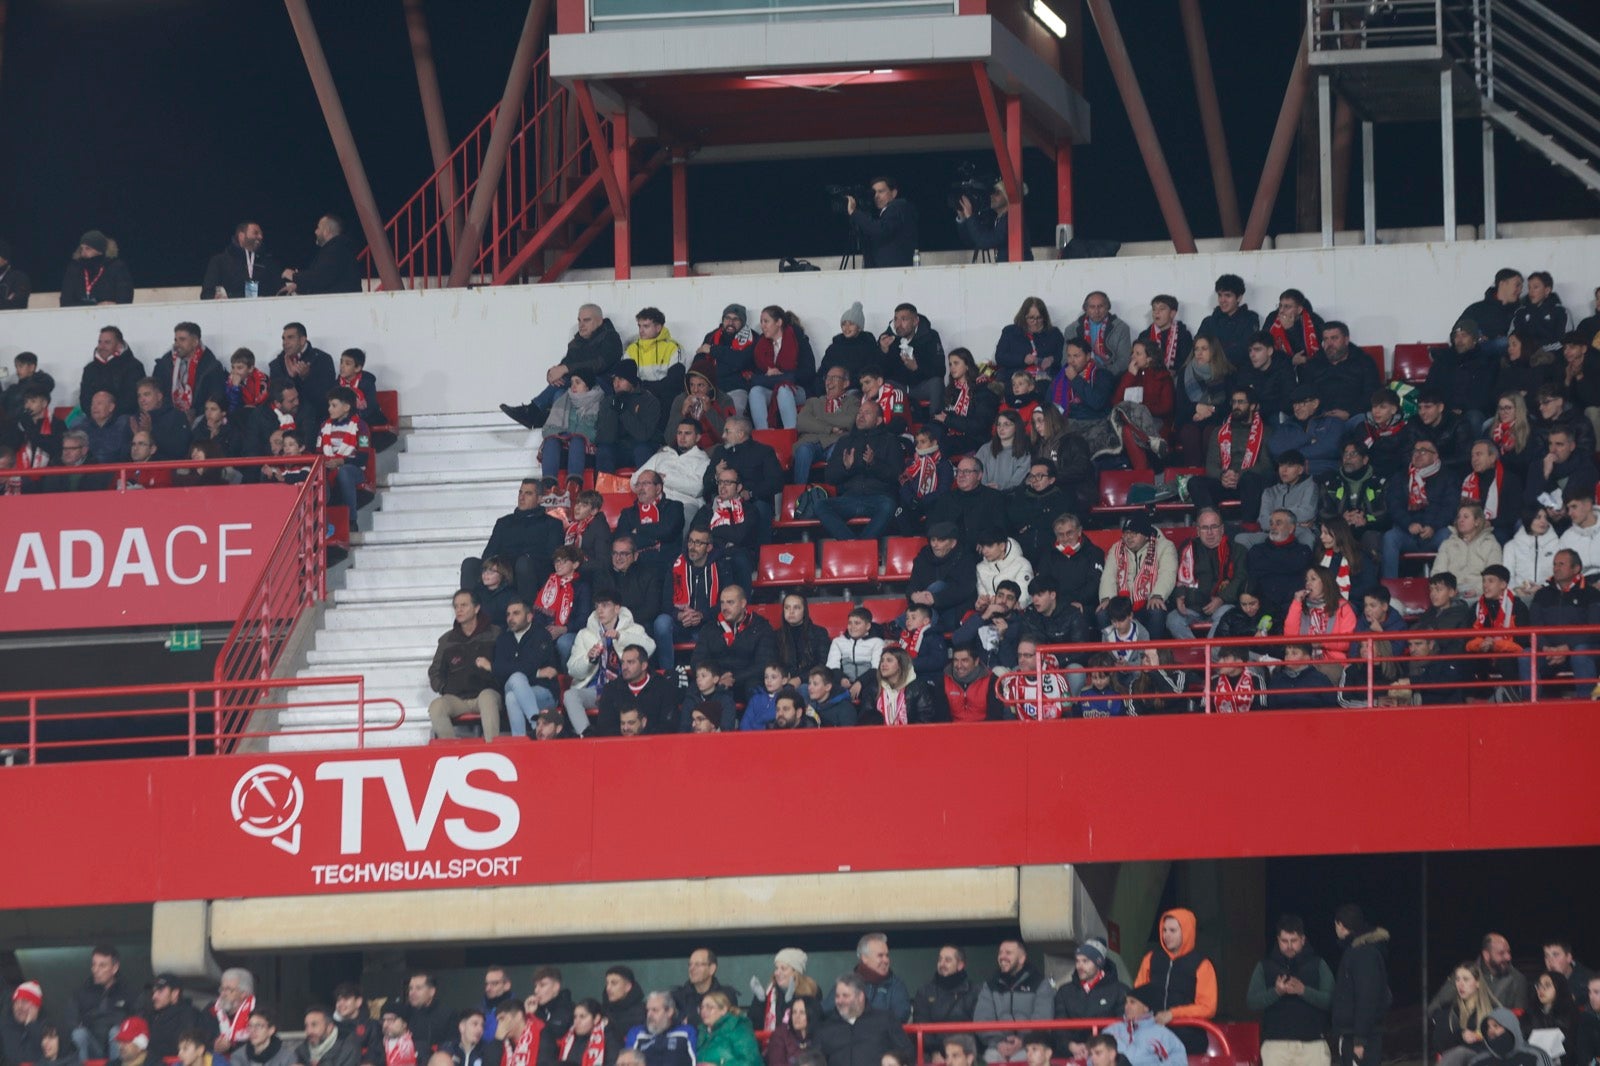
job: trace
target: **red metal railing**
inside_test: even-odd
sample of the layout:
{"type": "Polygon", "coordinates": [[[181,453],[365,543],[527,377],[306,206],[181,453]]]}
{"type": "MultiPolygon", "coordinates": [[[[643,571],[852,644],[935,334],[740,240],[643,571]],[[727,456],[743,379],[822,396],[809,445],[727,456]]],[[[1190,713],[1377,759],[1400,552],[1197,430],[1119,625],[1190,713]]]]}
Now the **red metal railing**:
{"type": "Polygon", "coordinates": [[[76,466],[51,466],[29,469],[11,469],[0,471],[0,496],[9,481],[17,484],[73,476],[112,475],[112,483],[101,489],[80,491],[125,491],[172,487],[172,475],[182,470],[270,468],[295,468],[313,465],[313,476],[321,479],[321,458],[310,453],[299,456],[255,457],[149,462],[126,461],[107,464],[87,464],[76,466]],[[149,475],[155,475],[156,485],[146,484],[153,479],[149,475]]]}
{"type": "MultiPolygon", "coordinates": [[[[259,580],[249,595],[215,662],[213,680],[224,686],[247,681],[265,682],[272,677],[304,610],[326,596],[327,499],[324,462],[318,457],[265,562],[259,580]]],[[[245,686],[221,689],[218,693],[218,732],[228,738],[243,734],[261,689],[245,686]]],[[[225,739],[222,744],[231,751],[238,740],[225,739]]]]}
{"type": "MultiPolygon", "coordinates": [[[[474,257],[472,273],[488,275],[497,285],[509,279],[523,245],[522,234],[531,227],[542,229],[568,203],[594,194],[600,183],[584,180],[596,173],[597,159],[586,124],[582,122],[572,92],[550,77],[547,51],[536,60],[527,96],[519,112],[506,118],[521,125],[513,137],[482,242],[474,257]]],[[[441,287],[453,264],[454,241],[477,186],[486,149],[499,116],[497,104],[387,223],[386,230],[403,278],[408,288],[441,287]]],[[[369,280],[376,278],[370,251],[362,250],[369,280]]],[[[602,115],[599,126],[608,133],[612,125],[602,115]]],[[[568,206],[562,221],[572,213],[568,206]]]]}
{"type": "Polygon", "coordinates": [[[1201,711],[1215,713],[1214,697],[1225,668],[1231,686],[1240,666],[1258,675],[1252,709],[1261,710],[1268,690],[1264,674],[1282,663],[1281,649],[1290,644],[1312,648],[1308,670],[1335,664],[1345,667],[1343,681],[1285,689],[1286,695],[1343,697],[1344,705],[1389,706],[1411,704],[1413,694],[1430,705],[1463,705],[1469,696],[1492,699],[1497,689],[1508,688],[1517,702],[1535,702],[1554,693],[1587,697],[1594,681],[1570,676],[1573,661],[1600,657],[1600,626],[1546,626],[1511,629],[1410,630],[1381,633],[1357,633],[1084,644],[1043,644],[1032,674],[1033,693],[1001,696],[1013,708],[1043,701],[1059,705],[1062,716],[1072,716],[1072,706],[1115,698],[1199,701],[1201,711]],[[1406,663],[1453,662],[1464,667],[1459,681],[1412,680],[1406,663]],[[1141,674],[1184,672],[1186,683],[1175,693],[1169,687],[1129,693],[1141,674]],[[1112,696],[1102,691],[1067,692],[1067,680],[1102,672],[1111,676],[1117,691],[1112,696]],[[1088,667],[1089,657],[1113,651],[1131,653],[1136,661],[1088,667]],[[1437,645],[1431,654],[1410,655],[1407,643],[1416,639],[1430,639],[1437,645]],[[1217,661],[1223,647],[1242,651],[1245,661],[1217,661]],[[1486,646],[1484,640],[1515,643],[1486,646]],[[1440,650],[1459,644],[1463,650],[1440,650]],[[1271,657],[1251,660],[1252,653],[1271,657]]]}
{"type": "Polygon", "coordinates": [[[0,694],[0,707],[24,703],[24,713],[0,713],[0,750],[26,751],[28,763],[37,763],[41,752],[157,746],[162,748],[183,746],[188,757],[207,753],[202,747],[209,744],[211,753],[227,753],[241,741],[277,735],[356,734],[358,748],[364,748],[368,734],[396,731],[406,722],[404,706],[390,698],[367,699],[363,676],[342,677],[262,679],[27,691],[0,694]],[[252,712],[354,707],[356,714],[354,725],[260,731],[225,728],[223,708],[238,704],[238,696],[248,696],[252,712]],[[104,722],[152,722],[154,732],[136,730],[111,735],[90,729],[83,735],[41,740],[41,726],[64,732],[71,727],[104,722]],[[109,710],[48,712],[48,703],[114,699],[133,702],[153,701],[154,706],[109,710]],[[290,702],[267,695],[287,688],[330,689],[328,698],[290,702]],[[369,725],[368,713],[384,706],[396,711],[392,721],[369,725]],[[26,743],[13,742],[16,725],[26,724],[26,743]],[[331,691],[352,687],[353,697],[331,691]],[[168,724],[181,717],[185,725],[180,729],[168,724]]]}

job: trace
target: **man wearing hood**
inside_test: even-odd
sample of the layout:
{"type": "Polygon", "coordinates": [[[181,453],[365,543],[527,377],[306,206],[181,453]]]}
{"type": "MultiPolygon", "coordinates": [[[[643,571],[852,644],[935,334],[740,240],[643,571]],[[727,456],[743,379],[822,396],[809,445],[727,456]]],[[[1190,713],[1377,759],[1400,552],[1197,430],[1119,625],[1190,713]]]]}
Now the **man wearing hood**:
{"type": "MultiPolygon", "coordinates": [[[[1124,1016],[1129,989],[1107,967],[1107,945],[1101,938],[1091,937],[1079,944],[1075,952],[1073,977],[1059,986],[1054,998],[1054,1017],[1058,1019],[1089,1018],[1114,1018],[1124,1016]]],[[[1087,1058],[1087,1042],[1091,1035],[1089,1029],[1057,1031],[1057,1054],[1081,1060],[1087,1058]]]]}
{"type": "Polygon", "coordinates": [[[1529,1045],[1524,1039],[1518,1017],[1510,1008],[1500,1007],[1492,1010],[1484,1023],[1481,1035],[1484,1050],[1471,1060],[1471,1066],[1551,1066],[1551,1058],[1543,1049],[1529,1045]]]}
{"type": "Polygon", "coordinates": [[[526,404],[515,407],[505,404],[500,405],[500,410],[514,421],[530,429],[542,427],[557,398],[565,391],[568,376],[574,372],[584,374],[588,380],[600,383],[602,388],[609,386],[609,373],[623,357],[623,347],[618,333],[598,305],[586,302],[579,309],[576,332],[568,344],[563,359],[546,373],[547,387],[526,404]]]}
{"type": "Polygon", "coordinates": [[[1330,1003],[1330,1021],[1339,1066],[1377,1066],[1382,1060],[1382,1042],[1384,1017],[1392,1001],[1387,972],[1387,958],[1390,938],[1387,930],[1369,924],[1358,904],[1348,903],[1339,907],[1335,913],[1334,931],[1344,945],[1330,1003]]]}
{"type": "MultiPolygon", "coordinates": [[[[1186,1044],[1178,1032],[1168,1028],[1152,1010],[1160,998],[1160,989],[1141,984],[1127,993],[1124,1011],[1125,1021],[1110,1028],[1089,1042],[1091,1053],[1095,1044],[1109,1035],[1130,1066],[1170,1066],[1174,1063],[1181,1065],[1187,1061],[1186,1044]]],[[[1205,1036],[1203,1031],[1186,1029],[1182,1032],[1199,1032],[1203,1043],[1205,1036]]]]}
{"type": "Polygon", "coordinates": [[[917,1024],[959,1023],[972,1021],[979,991],[972,983],[966,964],[965,954],[958,946],[948,944],[940,947],[937,957],[934,976],[916,992],[912,999],[912,1021],[917,1024]]]}
{"type": "Polygon", "coordinates": [[[499,734],[503,700],[493,672],[494,647],[500,631],[481,613],[478,594],[470,589],[461,589],[451,599],[456,622],[439,640],[428,673],[430,686],[438,695],[430,704],[428,710],[436,739],[452,739],[455,735],[455,719],[467,713],[478,713],[485,739],[492,742],[499,734]]]}
{"type": "Polygon", "coordinates": [[[201,300],[250,298],[279,294],[282,270],[274,256],[261,250],[264,238],[261,226],[256,221],[242,221],[236,225],[233,236],[222,251],[211,257],[205,270],[200,295],[201,300]]]}
{"type": "Polygon", "coordinates": [[[896,308],[891,322],[879,336],[880,347],[886,357],[889,378],[905,385],[910,399],[927,405],[929,418],[943,409],[946,358],[941,336],[912,303],[901,303],[896,308]]]}
{"type": "Polygon", "coordinates": [[[343,233],[343,220],[329,213],[319,218],[314,229],[314,239],[317,249],[311,265],[303,269],[286,269],[281,272],[283,293],[306,295],[361,292],[363,286],[354,243],[351,238],[343,233]]]}
{"type": "Polygon", "coordinates": [[[1247,990],[1248,1007],[1261,1013],[1262,1066],[1328,1066],[1330,1060],[1327,1037],[1334,980],[1332,969],[1308,946],[1303,920],[1298,915],[1285,914],[1278,921],[1274,945],[1252,973],[1247,990]]]}
{"type": "MultiPolygon", "coordinates": [[[[1176,1017],[1209,1019],[1215,1017],[1218,999],[1215,969],[1210,959],[1197,951],[1197,921],[1192,911],[1180,907],[1163,912],[1158,928],[1160,942],[1158,948],[1147,953],[1141,963],[1135,979],[1135,986],[1149,986],[1156,999],[1144,1002],[1155,1011],[1154,1019],[1163,1026],[1176,1017]]],[[[1207,1034],[1199,1028],[1185,1028],[1177,1035],[1190,1054],[1202,1054],[1207,1046],[1207,1034]]]]}
{"type": "MultiPolygon", "coordinates": [[[[1008,938],[1000,943],[997,956],[998,969],[981,987],[973,1016],[973,1022],[1027,1023],[1052,1019],[1055,984],[1028,960],[1026,946],[1020,938],[1008,938]]],[[[982,1032],[979,1036],[985,1046],[984,1062],[1024,1061],[1026,1057],[1022,1032],[1014,1029],[982,1032]]]]}
{"type": "Polygon", "coordinates": [[[64,273],[60,293],[60,307],[90,306],[100,304],[127,304],[133,302],[134,289],[130,271],[125,261],[119,258],[115,243],[99,230],[91,230],[84,233],[64,273]]]}
{"type": "Polygon", "coordinates": [[[1435,552],[1448,536],[1460,494],[1460,482],[1444,471],[1438,446],[1428,439],[1418,439],[1412,447],[1410,465],[1390,480],[1386,490],[1386,505],[1392,526],[1382,538],[1382,578],[1398,578],[1401,555],[1408,552],[1435,552]]]}

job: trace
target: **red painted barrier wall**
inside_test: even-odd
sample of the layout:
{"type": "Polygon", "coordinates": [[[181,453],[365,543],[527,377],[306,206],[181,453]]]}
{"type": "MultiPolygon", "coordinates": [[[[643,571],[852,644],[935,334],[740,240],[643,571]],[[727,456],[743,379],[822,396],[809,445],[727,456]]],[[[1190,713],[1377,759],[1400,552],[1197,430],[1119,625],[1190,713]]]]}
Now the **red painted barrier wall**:
{"type": "Polygon", "coordinates": [[[31,632],[119,626],[173,625],[234,620],[254,586],[296,500],[298,489],[290,484],[258,486],[87,492],[0,497],[0,582],[5,608],[0,614],[0,632],[31,632]]]}
{"type": "Polygon", "coordinates": [[[1551,704],[1440,709],[1310,712],[1026,724],[1014,723],[537,743],[451,744],[395,751],[211,757],[0,769],[0,808],[17,812],[10,832],[26,835],[30,869],[77,869],[74,878],[0,877],[0,908],[422,888],[994,865],[1600,844],[1600,814],[1529,823],[1553,781],[1584,782],[1600,744],[1600,704],[1551,704]],[[116,865],[79,863],[84,826],[106,830],[108,809],[127,847],[116,865]],[[701,834],[714,840],[771,841],[771,847],[697,847],[685,842],[701,834]],[[680,832],[651,832],[652,814],[670,810],[680,832]],[[781,809],[806,810],[803,832],[782,828],[781,809]]]}

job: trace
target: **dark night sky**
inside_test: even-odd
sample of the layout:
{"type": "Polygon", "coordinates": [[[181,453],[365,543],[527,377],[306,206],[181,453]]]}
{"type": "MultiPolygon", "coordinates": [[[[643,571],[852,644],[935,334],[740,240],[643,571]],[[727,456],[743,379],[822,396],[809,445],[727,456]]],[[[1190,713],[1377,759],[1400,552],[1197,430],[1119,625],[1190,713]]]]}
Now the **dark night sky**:
{"type": "MultiPolygon", "coordinates": [[[[186,0],[11,0],[0,80],[0,228],[41,290],[53,289],[80,232],[98,226],[117,238],[140,286],[196,283],[207,256],[222,245],[238,217],[257,216],[278,254],[293,264],[306,261],[315,216],[325,210],[354,213],[284,9],[270,0],[228,5],[186,0]]],[[[861,180],[885,166],[900,174],[904,193],[922,206],[924,248],[955,247],[942,202],[957,154],[696,168],[690,173],[692,253],[699,260],[836,254],[844,240],[819,191],[824,182],[861,180]]],[[[313,0],[312,9],[382,212],[387,216],[406,200],[431,170],[400,0],[313,0]]],[[[1301,4],[1256,2],[1207,4],[1208,32],[1243,214],[1247,213],[1295,50],[1301,4]]],[[[1119,3],[1134,61],[1196,236],[1220,232],[1175,3],[1119,3]],[[1134,17],[1158,8],[1165,18],[1134,17]]],[[[1089,26],[1085,46],[1094,142],[1075,153],[1075,194],[1080,236],[1134,241],[1166,235],[1099,43],[1089,26]]],[[[519,3],[436,2],[427,6],[453,140],[467,133],[497,99],[523,14],[519,3]]],[[[1380,226],[1438,225],[1441,210],[1437,126],[1380,127],[1377,140],[1380,226]]],[[[1500,141],[1501,219],[1592,217],[1596,204],[1576,184],[1503,137],[1500,141]]],[[[635,217],[635,262],[669,260],[668,182],[663,172],[642,192],[635,217]]],[[[1030,150],[1026,163],[1033,242],[1048,243],[1055,210],[1053,164],[1030,150]]],[[[1478,221],[1481,201],[1477,135],[1464,123],[1457,136],[1460,219],[1478,221]]],[[[1293,228],[1293,172],[1277,202],[1273,230],[1293,228]]],[[[593,262],[607,262],[610,242],[602,240],[589,253],[593,262]]],[[[1351,221],[1360,224],[1358,188],[1351,195],[1351,221]]],[[[986,152],[968,154],[988,171],[994,164],[986,152]]]]}

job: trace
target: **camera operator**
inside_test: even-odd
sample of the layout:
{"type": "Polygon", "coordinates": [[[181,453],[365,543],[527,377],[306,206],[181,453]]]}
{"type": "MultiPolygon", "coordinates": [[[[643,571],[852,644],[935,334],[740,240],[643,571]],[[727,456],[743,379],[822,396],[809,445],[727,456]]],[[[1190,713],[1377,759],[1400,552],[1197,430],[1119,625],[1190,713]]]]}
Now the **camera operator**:
{"type": "MultiPolygon", "coordinates": [[[[1002,182],[995,182],[989,194],[989,206],[994,216],[992,220],[979,216],[969,195],[960,196],[956,205],[958,227],[963,237],[976,249],[993,251],[997,262],[1007,262],[1009,250],[1009,222],[1007,215],[1010,205],[1002,182]]],[[[1030,262],[1033,258],[1031,247],[1023,240],[1023,259],[1030,262]]]]}
{"type": "Polygon", "coordinates": [[[878,217],[874,218],[861,208],[854,196],[846,197],[846,210],[852,229],[862,239],[864,267],[871,268],[912,266],[918,243],[918,225],[916,209],[910,202],[899,198],[897,185],[893,177],[884,176],[873,179],[871,187],[878,217]]]}

